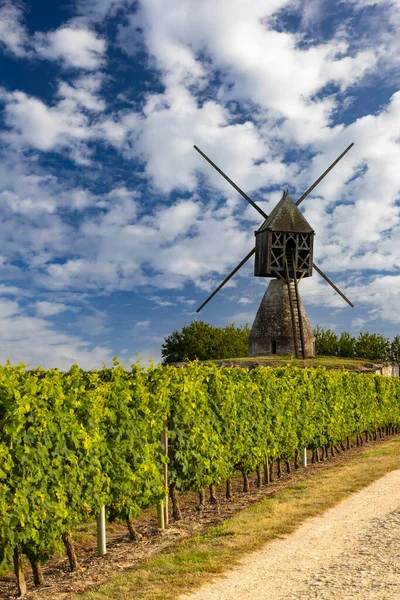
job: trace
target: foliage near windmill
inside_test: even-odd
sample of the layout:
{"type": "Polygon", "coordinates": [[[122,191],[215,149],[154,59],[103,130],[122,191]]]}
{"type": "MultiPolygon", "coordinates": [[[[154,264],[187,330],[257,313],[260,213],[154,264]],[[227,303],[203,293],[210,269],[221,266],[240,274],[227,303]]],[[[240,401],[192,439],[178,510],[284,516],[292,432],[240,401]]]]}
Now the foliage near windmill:
{"type": "Polygon", "coordinates": [[[382,360],[389,361],[400,364],[400,336],[396,335],[392,340],[380,334],[365,332],[360,332],[358,338],[353,336],[347,332],[343,332],[339,335],[329,329],[325,330],[319,327],[314,331],[317,355],[330,356],[337,356],[351,358],[357,357],[372,360],[382,360]]]}
{"type": "MultiPolygon", "coordinates": [[[[248,356],[248,341],[250,330],[247,324],[242,327],[236,327],[234,323],[222,329],[201,321],[193,321],[191,324],[165,338],[162,348],[163,364],[196,360],[209,360],[239,358],[244,358],[248,356]]],[[[314,331],[317,356],[332,356],[346,358],[355,358],[389,361],[400,364],[400,335],[395,336],[392,341],[381,334],[362,332],[356,337],[345,331],[339,334],[329,329],[325,330],[318,326],[314,331]]]]}
{"type": "Polygon", "coordinates": [[[202,321],[192,321],[190,325],[186,326],[180,331],[174,331],[171,335],[167,337],[162,345],[162,356],[164,364],[187,361],[232,358],[247,356],[248,352],[248,341],[250,330],[247,324],[242,327],[236,327],[234,323],[224,328],[216,327],[202,321]]]}

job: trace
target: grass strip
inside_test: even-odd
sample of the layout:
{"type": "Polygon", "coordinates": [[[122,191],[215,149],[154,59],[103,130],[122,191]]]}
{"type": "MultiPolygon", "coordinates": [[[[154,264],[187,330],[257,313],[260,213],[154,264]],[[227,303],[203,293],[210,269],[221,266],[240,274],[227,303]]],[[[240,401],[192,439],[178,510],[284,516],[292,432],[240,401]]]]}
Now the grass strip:
{"type": "Polygon", "coordinates": [[[289,535],[308,519],[319,515],[354,493],[364,488],[389,472],[399,468],[400,448],[400,437],[380,443],[378,448],[367,450],[345,463],[313,475],[309,479],[287,487],[271,498],[265,499],[237,513],[223,523],[187,540],[141,564],[137,569],[124,571],[99,589],[72,596],[72,600],[174,600],[181,594],[192,591],[208,581],[214,575],[234,568],[245,554],[258,549],[271,540],[289,535]]]}
{"type": "Polygon", "coordinates": [[[249,363],[255,363],[260,366],[274,366],[272,367],[285,366],[288,364],[295,366],[308,367],[315,367],[324,366],[329,369],[336,369],[340,368],[349,369],[359,369],[368,371],[375,371],[374,366],[377,368],[386,362],[382,360],[371,360],[359,358],[350,358],[330,356],[322,356],[310,357],[303,359],[297,359],[290,355],[283,356],[281,355],[266,355],[258,357],[230,358],[222,359],[217,359],[206,361],[200,361],[203,363],[213,363],[218,365],[232,363],[245,366],[249,363]],[[368,369],[365,365],[369,365],[368,369]]]}

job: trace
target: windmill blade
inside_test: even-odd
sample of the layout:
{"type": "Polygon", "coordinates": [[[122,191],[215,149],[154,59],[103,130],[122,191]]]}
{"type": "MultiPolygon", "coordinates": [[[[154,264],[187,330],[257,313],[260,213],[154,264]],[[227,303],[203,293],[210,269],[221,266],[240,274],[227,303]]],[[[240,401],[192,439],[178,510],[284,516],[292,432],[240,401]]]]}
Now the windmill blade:
{"type": "Polygon", "coordinates": [[[354,304],[348,299],[326,275],[319,269],[315,263],[313,263],[313,268],[330,284],[333,288],[350,306],[354,308],[354,304]]]}
{"type": "Polygon", "coordinates": [[[210,164],[235,188],[246,200],[248,202],[262,215],[264,219],[267,219],[268,217],[264,211],[256,205],[257,204],[235,184],[213,161],[194,144],[194,147],[205,159],[210,164]]]}
{"type": "Polygon", "coordinates": [[[311,187],[306,190],[306,191],[300,198],[296,203],[296,206],[300,206],[299,205],[312,191],[323,179],[333,168],[345,155],[352,147],[355,143],[351,143],[346,149],[330,166],[315,182],[311,187]]]}
{"type": "Polygon", "coordinates": [[[255,252],[255,248],[253,248],[249,254],[238,264],[235,268],[223,281],[212,293],[201,305],[196,311],[196,313],[199,313],[200,311],[214,296],[232,277],[249,259],[255,252]]]}

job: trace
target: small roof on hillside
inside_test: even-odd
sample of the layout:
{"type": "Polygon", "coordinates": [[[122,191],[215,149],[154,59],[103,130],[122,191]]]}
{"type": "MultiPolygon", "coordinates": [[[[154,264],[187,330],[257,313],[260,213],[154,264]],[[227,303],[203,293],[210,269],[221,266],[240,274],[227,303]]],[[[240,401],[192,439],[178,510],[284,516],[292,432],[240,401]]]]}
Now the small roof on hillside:
{"type": "Polygon", "coordinates": [[[297,207],[291,198],[288,190],[285,190],[281,199],[275,207],[268,218],[258,231],[270,230],[273,231],[280,231],[306,233],[314,233],[314,231],[303,215],[297,207]]]}

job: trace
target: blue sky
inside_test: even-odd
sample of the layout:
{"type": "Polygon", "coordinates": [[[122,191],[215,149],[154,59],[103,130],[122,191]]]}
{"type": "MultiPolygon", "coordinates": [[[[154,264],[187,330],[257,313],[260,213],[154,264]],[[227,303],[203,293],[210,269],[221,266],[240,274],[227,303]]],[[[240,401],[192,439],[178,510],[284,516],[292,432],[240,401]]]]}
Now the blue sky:
{"type": "Polygon", "coordinates": [[[197,317],[195,309],[253,246],[260,217],[192,148],[195,143],[207,154],[269,214],[287,185],[295,201],[351,141],[356,145],[301,207],[316,232],[314,260],[357,306],[352,310],[317,274],[301,283],[300,291],[312,325],[358,334],[360,330],[378,331],[390,337],[400,332],[400,63],[400,0],[252,0],[69,0],[64,2],[0,0],[0,154],[0,361],[66,369],[75,362],[86,369],[110,365],[115,354],[126,367],[140,357],[159,360],[162,338],[198,318],[217,325],[252,323],[268,281],[252,277],[252,259],[197,317]]]}

